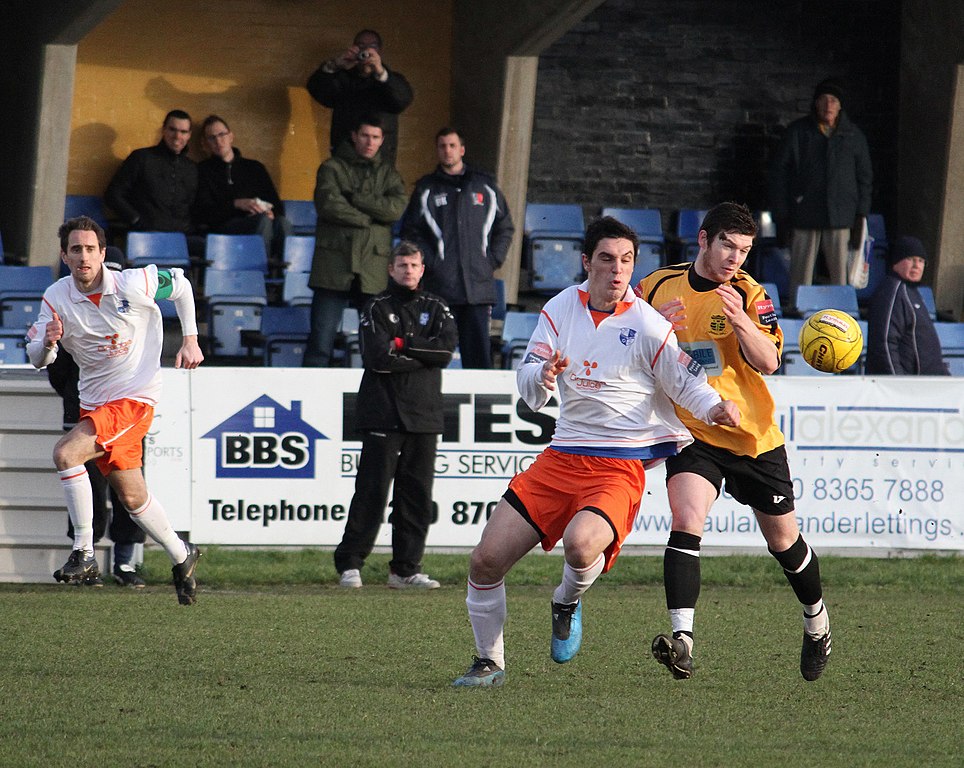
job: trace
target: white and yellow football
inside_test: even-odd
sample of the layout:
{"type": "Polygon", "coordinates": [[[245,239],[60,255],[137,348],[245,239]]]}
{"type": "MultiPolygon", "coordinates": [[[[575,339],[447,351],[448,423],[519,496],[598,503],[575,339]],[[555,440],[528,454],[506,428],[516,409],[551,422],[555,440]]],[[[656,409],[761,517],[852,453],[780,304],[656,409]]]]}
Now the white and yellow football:
{"type": "Polygon", "coordinates": [[[800,350],[805,362],[818,371],[830,373],[839,373],[851,367],[858,360],[863,348],[863,338],[859,324],[855,319],[843,311],[832,309],[824,309],[816,312],[808,317],[800,330],[799,341],[800,350]]]}

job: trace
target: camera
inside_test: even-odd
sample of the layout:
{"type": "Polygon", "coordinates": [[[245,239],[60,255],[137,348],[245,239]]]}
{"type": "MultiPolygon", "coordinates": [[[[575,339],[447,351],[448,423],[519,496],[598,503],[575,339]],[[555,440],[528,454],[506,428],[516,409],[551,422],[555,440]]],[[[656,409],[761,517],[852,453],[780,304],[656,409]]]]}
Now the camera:
{"type": "Polygon", "coordinates": [[[357,61],[364,61],[369,59],[372,55],[372,51],[369,49],[363,49],[358,52],[357,57],[357,61]]]}

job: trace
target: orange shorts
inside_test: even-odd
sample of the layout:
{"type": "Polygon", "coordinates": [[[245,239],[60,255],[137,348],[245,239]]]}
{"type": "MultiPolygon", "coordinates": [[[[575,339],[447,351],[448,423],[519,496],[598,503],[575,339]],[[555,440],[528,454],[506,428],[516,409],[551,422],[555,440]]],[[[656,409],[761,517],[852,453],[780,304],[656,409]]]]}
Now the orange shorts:
{"type": "Polygon", "coordinates": [[[563,453],[548,447],[531,466],[511,480],[506,496],[510,504],[534,525],[542,537],[541,544],[544,550],[550,551],[562,537],[567,525],[581,509],[590,509],[603,517],[612,527],[615,539],[605,551],[604,573],[611,568],[625,539],[631,532],[645,486],[645,472],[641,460],[576,455],[563,453]]]}
{"type": "Polygon", "coordinates": [[[91,411],[80,409],[81,418],[90,419],[96,429],[96,442],[106,454],[96,459],[97,465],[103,475],[107,476],[114,470],[138,469],[143,465],[143,455],[142,442],[152,423],[154,410],[151,405],[130,399],[122,399],[107,403],[91,411]]]}

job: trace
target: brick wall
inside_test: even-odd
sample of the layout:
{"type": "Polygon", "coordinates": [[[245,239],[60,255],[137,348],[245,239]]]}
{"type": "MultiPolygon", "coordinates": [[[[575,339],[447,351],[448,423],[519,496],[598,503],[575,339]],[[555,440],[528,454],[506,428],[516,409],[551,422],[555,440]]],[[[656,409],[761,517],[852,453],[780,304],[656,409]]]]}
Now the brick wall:
{"type": "Polygon", "coordinates": [[[681,207],[705,208],[724,199],[736,199],[756,208],[766,208],[766,168],[769,157],[787,124],[808,110],[814,84],[828,76],[839,77],[848,88],[843,107],[868,137],[875,169],[874,210],[889,214],[895,210],[900,0],[816,0],[781,3],[764,0],[682,0],[670,4],[656,0],[608,0],[545,52],[540,61],[528,197],[530,201],[580,203],[591,216],[602,206],[657,207],[664,211],[664,229],[671,223],[666,213],[681,207]]]}

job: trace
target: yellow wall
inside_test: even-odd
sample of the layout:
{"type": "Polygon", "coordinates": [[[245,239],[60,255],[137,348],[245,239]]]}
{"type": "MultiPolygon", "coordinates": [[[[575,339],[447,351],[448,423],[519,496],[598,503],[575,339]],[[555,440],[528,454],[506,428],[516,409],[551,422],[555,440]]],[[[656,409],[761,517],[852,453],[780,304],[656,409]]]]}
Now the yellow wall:
{"type": "MultiPolygon", "coordinates": [[[[163,116],[174,107],[189,111],[197,127],[206,115],[215,112],[229,121],[243,155],[265,163],[283,199],[312,199],[316,167],[328,157],[330,112],[310,98],[303,84],[322,61],[347,47],[358,30],[371,26],[382,34],[386,65],[404,74],[416,91],[413,103],[400,117],[400,140],[397,167],[408,185],[435,166],[434,137],[436,130],[449,121],[452,0],[399,0],[374,4],[328,0],[225,0],[221,2],[129,0],[94,29],[79,45],[71,123],[68,194],[102,194],[118,165],[133,149],[158,143],[163,116]]],[[[197,161],[204,157],[196,135],[190,152],[197,161]]]]}

